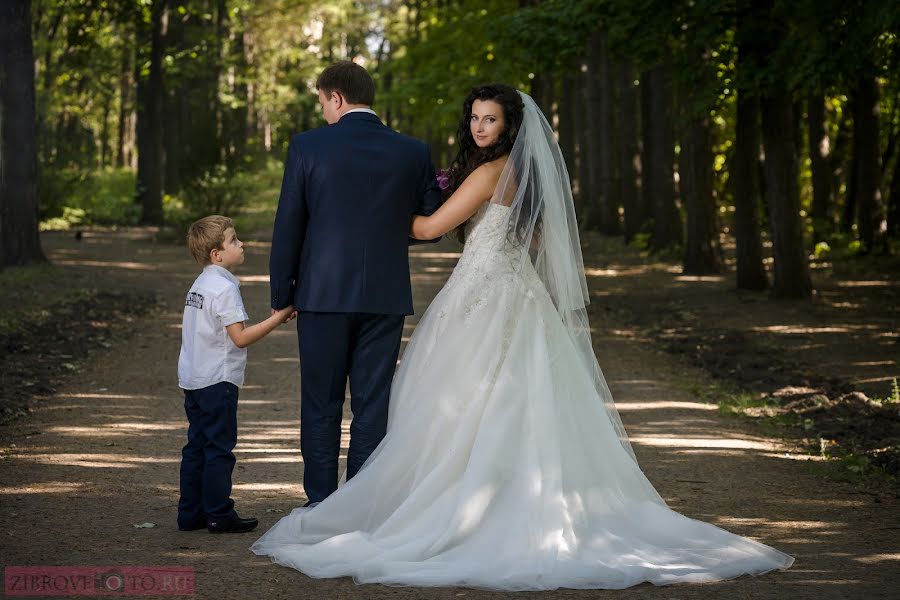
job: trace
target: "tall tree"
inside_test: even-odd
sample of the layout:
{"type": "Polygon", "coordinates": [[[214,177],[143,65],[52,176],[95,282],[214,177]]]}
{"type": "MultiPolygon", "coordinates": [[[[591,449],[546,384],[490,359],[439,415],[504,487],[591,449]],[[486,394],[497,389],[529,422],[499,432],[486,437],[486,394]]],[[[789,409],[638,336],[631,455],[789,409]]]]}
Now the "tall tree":
{"type": "Polygon", "coordinates": [[[164,95],[162,64],[164,49],[163,42],[164,38],[163,29],[166,10],[166,0],[153,0],[150,8],[149,23],[145,22],[144,14],[139,16],[138,31],[146,31],[150,36],[149,71],[146,76],[142,69],[138,79],[138,123],[137,127],[138,153],[137,191],[142,210],[141,221],[150,224],[161,224],[163,219],[162,206],[163,162],[163,109],[164,95]]]}
{"type": "Polygon", "coordinates": [[[879,185],[881,155],[879,150],[878,85],[874,76],[861,75],[857,82],[853,100],[853,156],[855,189],[854,194],[858,212],[857,219],[860,239],[865,250],[872,250],[880,230],[883,217],[879,185]]]}
{"type": "Polygon", "coordinates": [[[577,124],[576,131],[578,142],[578,185],[579,193],[576,199],[576,209],[579,215],[579,222],[582,227],[588,227],[586,219],[593,196],[595,192],[591,189],[592,177],[592,168],[590,150],[592,142],[588,123],[593,117],[588,109],[587,80],[591,75],[587,71],[586,63],[582,70],[581,77],[578,78],[576,94],[579,108],[575,120],[577,124]]]}
{"type": "Polygon", "coordinates": [[[634,82],[635,78],[634,65],[629,61],[621,61],[617,67],[617,76],[619,104],[618,117],[616,121],[618,132],[617,140],[620,148],[617,154],[619,158],[621,178],[621,198],[624,211],[624,238],[626,243],[630,243],[643,227],[648,218],[648,212],[639,192],[638,165],[640,161],[638,142],[638,96],[634,82]]]}
{"type": "MultiPolygon", "coordinates": [[[[185,87],[185,79],[180,71],[185,60],[172,60],[165,72],[163,108],[162,123],[164,162],[163,189],[169,193],[176,193],[182,185],[182,174],[186,172],[185,149],[186,140],[182,137],[191,138],[190,125],[185,119],[187,93],[185,87]]],[[[168,0],[168,20],[164,42],[168,53],[175,56],[183,56],[189,51],[185,38],[185,25],[187,9],[183,0],[168,0]]]]}
{"type": "Polygon", "coordinates": [[[615,183],[616,166],[613,144],[613,92],[611,68],[606,33],[601,29],[592,34],[588,41],[586,89],[587,111],[585,122],[588,130],[587,151],[591,181],[589,187],[592,193],[587,216],[588,226],[608,235],[617,235],[620,231],[620,227],[618,211],[619,201],[615,183]]]}
{"type": "Polygon", "coordinates": [[[576,178],[576,135],[575,124],[577,111],[581,110],[582,105],[578,100],[576,76],[570,72],[561,77],[561,91],[558,103],[559,137],[559,144],[564,160],[570,171],[570,176],[573,182],[576,178]]]}
{"type": "Polygon", "coordinates": [[[825,96],[820,92],[810,91],[807,96],[808,149],[809,150],[813,197],[811,208],[814,234],[817,240],[830,230],[832,197],[831,184],[832,175],[829,171],[830,139],[825,118],[825,96]]]}
{"type": "Polygon", "coordinates": [[[116,153],[115,166],[120,167],[131,166],[134,146],[134,121],[133,90],[134,86],[133,75],[134,46],[129,35],[125,34],[123,38],[123,43],[121,48],[119,81],[118,122],[116,144],[116,153]]]}
{"type": "Polygon", "coordinates": [[[760,145],[758,100],[746,92],[740,91],[737,99],[736,116],[735,148],[733,169],[734,185],[736,260],[736,285],[738,289],[761,291],[769,286],[763,259],[760,219],[759,152],[760,145]]]}
{"type": "Polygon", "coordinates": [[[666,64],[658,64],[642,74],[642,130],[643,144],[642,159],[645,202],[650,206],[653,224],[650,242],[651,248],[657,251],[680,245],[683,240],[681,215],[676,205],[673,173],[674,163],[674,141],[673,137],[671,80],[666,64]]]}
{"type": "MultiPolygon", "coordinates": [[[[781,78],[769,82],[764,88],[761,99],[762,121],[762,135],[765,154],[764,168],[774,260],[773,295],[783,298],[806,298],[811,296],[812,288],[800,214],[795,134],[796,128],[792,92],[781,78]]],[[[767,29],[761,49],[762,59],[774,57],[785,42],[787,26],[787,16],[775,6],[775,0],[761,0],[753,5],[761,10],[753,16],[763,20],[767,29]]]]}
{"type": "Polygon", "coordinates": [[[0,3],[0,268],[44,260],[38,232],[37,181],[37,151],[36,138],[34,62],[31,21],[31,0],[6,0],[0,3]]]}
{"type": "Polygon", "coordinates": [[[762,128],[765,157],[764,169],[769,210],[769,219],[773,245],[774,265],[774,281],[773,292],[776,297],[787,298],[805,298],[811,296],[812,290],[801,220],[796,161],[793,144],[793,114],[790,93],[784,89],[768,91],[762,101],[762,128]]]}
{"type": "Polygon", "coordinates": [[[681,196],[685,205],[687,233],[684,247],[683,264],[683,272],[691,274],[720,273],[723,267],[722,251],[719,241],[719,229],[717,219],[717,210],[713,186],[713,161],[711,136],[708,113],[690,117],[681,141],[680,166],[679,170],[681,196]]]}
{"type": "Polygon", "coordinates": [[[768,281],[763,261],[760,219],[760,188],[759,165],[760,145],[759,122],[759,102],[755,92],[754,77],[761,67],[762,50],[759,46],[761,34],[756,28],[750,6],[752,0],[742,0],[737,4],[736,23],[736,39],[737,51],[736,68],[737,90],[735,125],[735,146],[732,169],[734,188],[736,258],[736,285],[738,289],[760,291],[768,288],[768,281]]]}
{"type": "Polygon", "coordinates": [[[694,67],[690,70],[682,68],[683,73],[679,80],[679,102],[681,113],[681,128],[679,162],[679,188],[686,218],[686,234],[683,256],[683,269],[685,273],[696,274],[720,273],[723,268],[723,259],[719,236],[718,211],[714,186],[713,143],[711,116],[715,108],[717,92],[711,40],[703,27],[689,13],[690,25],[686,25],[685,34],[681,39],[679,59],[690,61],[694,67]]]}
{"type": "Polygon", "coordinates": [[[889,191],[887,215],[889,235],[900,237],[900,156],[898,156],[894,163],[894,167],[889,191]]]}

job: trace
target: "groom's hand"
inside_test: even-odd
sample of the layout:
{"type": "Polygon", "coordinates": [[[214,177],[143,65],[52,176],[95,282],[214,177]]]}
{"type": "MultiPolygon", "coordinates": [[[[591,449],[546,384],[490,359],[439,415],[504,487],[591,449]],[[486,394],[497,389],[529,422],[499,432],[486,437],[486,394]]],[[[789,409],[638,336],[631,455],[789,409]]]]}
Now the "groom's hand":
{"type": "MultiPolygon", "coordinates": [[[[299,312],[295,310],[290,313],[290,315],[282,322],[285,323],[290,322],[296,318],[299,312]]],[[[274,315],[281,311],[279,311],[275,309],[271,309],[271,314],[274,315]]]]}

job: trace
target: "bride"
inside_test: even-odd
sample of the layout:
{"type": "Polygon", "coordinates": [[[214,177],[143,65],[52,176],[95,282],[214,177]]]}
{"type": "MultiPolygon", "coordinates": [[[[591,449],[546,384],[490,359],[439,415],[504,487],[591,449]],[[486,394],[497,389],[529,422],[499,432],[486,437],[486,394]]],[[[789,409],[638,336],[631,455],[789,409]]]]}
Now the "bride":
{"type": "Polygon", "coordinates": [[[713,581],[789,567],[794,560],[783,552],[671,511],[640,470],[593,352],[586,310],[588,296],[567,170],[550,128],[532,99],[503,84],[475,88],[465,100],[459,134],[460,152],[448,175],[450,197],[432,217],[415,217],[410,235],[428,240],[461,226],[466,246],[450,278],[424,314],[410,340],[393,382],[387,435],[358,474],[316,507],[295,509],[253,544],[252,551],[314,577],[351,576],[359,583],[423,586],[465,586],[501,590],[535,590],[565,588],[623,588],[647,581],[656,584],[713,581]]]}

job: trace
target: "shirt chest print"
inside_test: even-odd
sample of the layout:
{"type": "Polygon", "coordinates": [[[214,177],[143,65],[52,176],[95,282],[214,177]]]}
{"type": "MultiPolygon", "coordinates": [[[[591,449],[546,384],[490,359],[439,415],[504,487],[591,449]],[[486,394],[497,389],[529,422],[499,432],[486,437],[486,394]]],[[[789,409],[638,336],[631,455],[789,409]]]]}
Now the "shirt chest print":
{"type": "Polygon", "coordinates": [[[190,306],[199,309],[203,309],[203,303],[204,299],[203,295],[195,292],[189,292],[186,297],[185,306],[190,306]]]}

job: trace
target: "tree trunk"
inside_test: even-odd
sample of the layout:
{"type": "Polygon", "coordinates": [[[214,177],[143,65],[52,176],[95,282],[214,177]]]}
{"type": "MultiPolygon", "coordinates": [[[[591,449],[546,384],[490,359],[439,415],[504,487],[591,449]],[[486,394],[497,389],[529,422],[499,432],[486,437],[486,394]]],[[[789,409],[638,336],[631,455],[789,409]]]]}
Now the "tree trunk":
{"type": "MultiPolygon", "coordinates": [[[[167,75],[164,80],[165,86],[164,96],[163,129],[164,166],[163,189],[168,193],[176,193],[182,186],[182,176],[186,144],[181,135],[186,129],[189,135],[189,125],[183,118],[186,112],[184,105],[188,96],[183,76],[176,77],[167,75]]],[[[179,14],[179,9],[184,3],[180,0],[167,0],[170,19],[166,28],[165,45],[171,54],[179,55],[187,50],[185,39],[184,21],[179,14]]],[[[176,65],[175,72],[179,71],[176,65]]]]}
{"type": "Polygon", "coordinates": [[[894,237],[900,237],[900,156],[898,156],[894,162],[894,167],[891,179],[888,203],[887,227],[888,235],[894,237]]]}
{"type": "Polygon", "coordinates": [[[845,185],[849,183],[847,169],[849,162],[849,148],[851,144],[852,126],[851,110],[844,110],[834,137],[828,163],[828,168],[831,179],[832,200],[835,205],[832,210],[832,226],[839,224],[839,215],[837,209],[838,192],[843,182],[845,185]]]}
{"type": "Polygon", "coordinates": [[[683,273],[702,275],[721,272],[723,263],[717,219],[717,208],[714,194],[712,141],[708,113],[691,119],[682,140],[679,171],[681,196],[685,206],[687,218],[687,235],[684,248],[683,265],[683,273]]]}
{"type": "Polygon", "coordinates": [[[633,65],[627,61],[619,64],[617,73],[619,97],[619,108],[617,120],[619,133],[618,139],[619,147],[618,155],[621,178],[621,199],[624,210],[624,241],[629,244],[640,231],[648,217],[646,208],[641,200],[638,187],[639,183],[637,166],[640,160],[638,144],[638,117],[637,94],[634,84],[635,73],[633,65]]]}
{"type": "Polygon", "coordinates": [[[855,199],[858,206],[857,222],[861,242],[865,250],[871,251],[880,233],[883,219],[879,183],[880,170],[878,84],[874,77],[860,77],[857,83],[855,98],[853,103],[854,121],[853,149],[855,169],[855,199]]]}
{"type": "Polygon", "coordinates": [[[110,115],[112,108],[112,95],[108,94],[104,96],[101,124],[101,153],[99,166],[102,168],[111,165],[110,148],[109,140],[110,132],[110,115]]]}
{"type": "Polygon", "coordinates": [[[559,144],[572,181],[575,181],[576,166],[575,157],[576,146],[575,139],[575,114],[580,108],[576,95],[577,82],[574,75],[569,74],[562,76],[560,99],[558,104],[559,136],[559,144]]]}
{"type": "Polygon", "coordinates": [[[613,117],[614,101],[614,89],[606,33],[602,32],[592,40],[598,57],[597,66],[600,130],[596,132],[597,136],[600,168],[598,185],[599,189],[598,206],[601,217],[598,225],[601,232],[608,235],[618,235],[621,231],[618,208],[620,199],[616,183],[617,164],[614,148],[614,121],[613,117]]]}
{"type": "Polygon", "coordinates": [[[132,70],[131,59],[133,50],[128,36],[123,36],[124,41],[120,66],[118,127],[116,149],[116,167],[127,167],[131,160],[126,157],[126,137],[130,129],[130,124],[128,120],[130,115],[130,99],[132,86],[131,75],[132,70]]]}
{"type": "Polygon", "coordinates": [[[646,185],[645,191],[653,220],[653,228],[650,243],[652,250],[658,251],[679,245],[682,241],[682,228],[681,217],[675,202],[675,195],[673,175],[674,157],[674,144],[672,128],[672,99],[670,79],[665,65],[658,65],[645,72],[642,78],[642,93],[647,95],[644,113],[643,134],[644,145],[642,159],[646,185]]]}
{"type": "Polygon", "coordinates": [[[231,114],[230,143],[232,149],[231,156],[231,167],[238,167],[244,159],[247,153],[249,111],[248,66],[245,44],[245,12],[239,13],[232,29],[233,43],[233,60],[235,64],[236,75],[234,83],[234,95],[237,100],[236,106],[231,114]]]}
{"type": "Polygon", "coordinates": [[[761,291],[769,286],[763,262],[760,221],[759,180],[759,155],[758,100],[747,93],[739,90],[736,109],[736,134],[733,172],[734,184],[736,258],[736,284],[738,289],[761,291]]]}
{"type": "Polygon", "coordinates": [[[226,0],[218,0],[217,4],[214,52],[214,58],[216,66],[215,77],[211,82],[210,93],[214,108],[216,139],[217,139],[215,164],[228,163],[230,150],[228,142],[227,109],[220,100],[219,91],[220,80],[222,79],[225,63],[224,48],[231,24],[226,0]]]}
{"type": "Polygon", "coordinates": [[[762,98],[762,130],[765,153],[765,170],[774,260],[774,276],[773,295],[780,298],[807,298],[811,296],[812,288],[808,266],[807,252],[804,246],[793,135],[794,131],[791,94],[785,89],[772,88],[762,98]]]}
{"type": "Polygon", "coordinates": [[[595,45],[592,37],[588,44],[586,67],[584,74],[584,84],[583,127],[583,158],[584,166],[583,170],[586,175],[584,186],[585,190],[583,208],[582,227],[586,229],[601,229],[603,212],[599,207],[602,202],[602,190],[600,184],[602,165],[600,158],[599,145],[603,142],[599,140],[599,132],[603,125],[599,95],[598,91],[597,60],[595,45]]]}
{"type": "Polygon", "coordinates": [[[809,92],[807,100],[808,130],[808,139],[813,195],[811,210],[815,240],[820,240],[831,231],[831,205],[832,201],[830,163],[829,158],[831,150],[829,136],[825,119],[824,95],[817,92],[809,92]]]}
{"type": "Polygon", "coordinates": [[[150,34],[151,38],[150,53],[150,70],[148,79],[141,77],[138,82],[138,163],[137,184],[142,211],[141,222],[151,224],[161,224],[163,219],[162,208],[163,151],[162,118],[162,106],[164,98],[162,71],[163,41],[163,20],[166,0],[154,0],[151,12],[150,34]]]}
{"type": "Polygon", "coordinates": [[[35,79],[30,0],[4,0],[0,5],[0,268],[44,260],[38,231],[36,114],[35,109],[35,79]]]}
{"type": "MultiPolygon", "coordinates": [[[[42,164],[48,165],[52,163],[55,155],[55,149],[52,142],[54,138],[52,126],[49,126],[45,118],[50,101],[53,96],[53,84],[55,77],[55,72],[51,65],[53,63],[52,52],[55,45],[54,42],[64,15],[67,10],[60,6],[52,18],[48,18],[49,26],[44,29],[44,53],[42,61],[42,87],[36,100],[36,135],[38,142],[38,151],[42,164]]],[[[42,29],[41,18],[32,25],[42,29]]],[[[39,9],[43,7],[41,2],[39,9]]]]}
{"type": "Polygon", "coordinates": [[[531,83],[531,95],[535,102],[541,110],[549,124],[553,127],[554,123],[552,107],[555,94],[554,91],[555,82],[551,74],[547,73],[535,73],[531,83]]]}
{"type": "Polygon", "coordinates": [[[586,93],[587,97],[588,160],[590,165],[589,170],[591,178],[589,186],[593,194],[587,216],[589,221],[588,226],[608,235],[617,235],[620,231],[618,208],[619,201],[615,186],[615,175],[616,167],[613,150],[613,93],[606,33],[598,30],[588,40],[588,64],[586,93]]]}
{"type": "Polygon", "coordinates": [[[840,228],[841,232],[846,233],[852,232],[853,225],[856,219],[858,170],[857,165],[856,142],[852,141],[853,149],[844,168],[845,176],[846,180],[845,185],[845,198],[840,223],[840,228]]]}
{"type": "Polygon", "coordinates": [[[575,121],[576,125],[575,129],[578,141],[578,195],[576,199],[576,204],[579,223],[582,228],[589,227],[590,209],[593,204],[593,191],[590,186],[591,181],[591,167],[589,149],[591,143],[588,122],[592,118],[588,111],[587,92],[587,80],[590,76],[585,68],[578,80],[576,86],[576,100],[575,104],[576,112],[575,121]]]}
{"type": "Polygon", "coordinates": [[[183,87],[179,84],[167,81],[165,97],[165,110],[163,116],[164,122],[163,131],[164,165],[165,169],[163,189],[168,193],[174,193],[182,187],[181,177],[183,158],[183,144],[181,138],[182,130],[186,128],[181,119],[182,115],[185,111],[183,106],[185,99],[183,87]]]}

